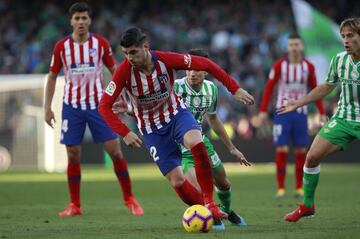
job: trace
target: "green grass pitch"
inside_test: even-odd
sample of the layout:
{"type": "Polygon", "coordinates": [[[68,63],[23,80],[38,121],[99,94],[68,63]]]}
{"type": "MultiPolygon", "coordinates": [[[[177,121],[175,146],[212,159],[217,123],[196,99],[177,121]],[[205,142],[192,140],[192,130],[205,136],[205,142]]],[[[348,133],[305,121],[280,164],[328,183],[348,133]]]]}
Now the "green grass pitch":
{"type": "Polygon", "coordinates": [[[187,207],[178,199],[175,193],[170,187],[166,179],[161,176],[154,164],[144,165],[130,165],[129,169],[133,182],[133,189],[145,212],[144,217],[135,217],[130,215],[122,202],[120,190],[114,175],[111,169],[85,167],[82,172],[82,186],[81,190],[84,215],[72,218],[60,218],[56,215],[68,202],[68,198],[65,173],[55,174],[13,170],[5,173],[0,173],[0,239],[7,238],[11,239],[20,238],[82,239],[101,238],[131,238],[152,239],[169,238],[173,239],[182,238],[257,238],[261,239],[282,238],[327,238],[360,238],[360,165],[330,164],[322,164],[320,180],[316,196],[317,213],[315,217],[303,219],[294,224],[282,221],[283,215],[293,209],[300,201],[293,198],[293,165],[289,165],[287,181],[288,193],[287,197],[281,200],[274,199],[275,187],[274,165],[255,165],[251,168],[246,169],[236,164],[227,164],[228,175],[232,183],[233,199],[233,208],[241,214],[247,221],[249,225],[245,228],[239,228],[231,225],[225,221],[226,230],[219,232],[213,231],[206,234],[188,234],[182,227],[181,221],[182,215],[187,207]]]}

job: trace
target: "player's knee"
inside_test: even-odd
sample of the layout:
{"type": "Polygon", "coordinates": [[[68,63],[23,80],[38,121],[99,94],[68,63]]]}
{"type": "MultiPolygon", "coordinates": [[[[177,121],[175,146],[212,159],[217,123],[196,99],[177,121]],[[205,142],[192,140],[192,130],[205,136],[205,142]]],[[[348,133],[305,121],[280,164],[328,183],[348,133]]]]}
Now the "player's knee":
{"type": "Polygon", "coordinates": [[[173,188],[177,188],[181,186],[184,182],[185,181],[184,177],[173,177],[170,179],[170,183],[173,188]]]}
{"type": "Polygon", "coordinates": [[[225,179],[218,183],[217,188],[221,191],[228,191],[230,189],[231,185],[230,181],[227,179],[225,179]]]}
{"type": "Polygon", "coordinates": [[[305,162],[306,167],[312,168],[317,166],[319,165],[319,161],[320,159],[318,155],[312,151],[311,150],[307,153],[306,160],[306,164],[305,162]]]}

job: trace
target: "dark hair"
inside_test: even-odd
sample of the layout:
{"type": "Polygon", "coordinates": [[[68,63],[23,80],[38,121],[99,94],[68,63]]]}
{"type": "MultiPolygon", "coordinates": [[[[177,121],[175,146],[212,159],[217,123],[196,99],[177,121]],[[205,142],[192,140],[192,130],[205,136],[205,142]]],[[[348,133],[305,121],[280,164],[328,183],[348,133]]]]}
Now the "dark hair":
{"type": "Polygon", "coordinates": [[[344,27],[348,26],[351,30],[352,31],[355,33],[359,34],[360,36],[360,18],[350,18],[343,20],[340,25],[340,33],[344,27]]]}
{"type": "Polygon", "coordinates": [[[69,9],[69,14],[71,19],[74,13],[75,14],[77,12],[85,12],[87,11],[90,17],[91,11],[90,6],[85,2],[78,2],[74,3],[69,9]]]}
{"type": "Polygon", "coordinates": [[[298,33],[294,32],[296,33],[291,33],[288,37],[289,41],[291,39],[298,39],[302,41],[302,38],[301,37],[298,33]]]}
{"type": "Polygon", "coordinates": [[[191,49],[187,52],[191,55],[201,56],[204,57],[209,58],[209,54],[207,50],[200,48],[193,48],[195,49],[191,49]]]}
{"type": "Polygon", "coordinates": [[[133,46],[139,46],[145,42],[146,42],[147,37],[145,33],[139,28],[135,27],[131,27],[126,30],[125,30],[121,36],[120,41],[120,45],[123,47],[127,48],[133,46]]]}

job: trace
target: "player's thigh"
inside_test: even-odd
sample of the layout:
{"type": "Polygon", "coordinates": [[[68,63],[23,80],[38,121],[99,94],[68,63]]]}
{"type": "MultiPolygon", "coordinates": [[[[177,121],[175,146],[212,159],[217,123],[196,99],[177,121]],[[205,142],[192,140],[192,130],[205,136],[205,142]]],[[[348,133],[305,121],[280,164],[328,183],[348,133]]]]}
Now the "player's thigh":
{"type": "Polygon", "coordinates": [[[203,140],[205,144],[206,148],[210,158],[210,164],[212,169],[215,170],[216,170],[223,167],[222,163],[220,158],[216,152],[213,145],[212,144],[209,139],[205,136],[204,138],[203,136],[203,140]]]}
{"type": "Polygon", "coordinates": [[[202,139],[201,130],[199,125],[194,118],[190,111],[186,109],[179,109],[179,111],[177,115],[173,118],[173,122],[172,133],[173,134],[176,141],[177,142],[183,145],[189,149],[190,148],[203,141],[202,139]]]}
{"type": "Polygon", "coordinates": [[[302,113],[296,113],[298,114],[294,115],[293,120],[290,122],[292,123],[291,128],[291,134],[293,145],[299,147],[303,146],[305,147],[308,143],[308,130],[307,115],[306,115],[302,113]]]}
{"type": "Polygon", "coordinates": [[[341,149],[341,147],[330,142],[330,141],[318,134],[315,138],[307,154],[306,161],[306,165],[309,166],[317,166],[320,162],[322,160],[328,155],[341,149]]]}
{"type": "Polygon", "coordinates": [[[62,114],[61,131],[61,137],[60,142],[61,144],[70,145],[80,145],[82,141],[84,134],[86,126],[86,119],[84,113],[81,109],[77,109],[73,108],[69,105],[63,104],[62,114]]]}
{"type": "Polygon", "coordinates": [[[338,146],[343,150],[345,150],[348,146],[356,137],[353,130],[352,131],[351,123],[348,123],[346,120],[340,119],[336,117],[332,117],[321,129],[318,134],[333,144],[338,146]]]}
{"type": "Polygon", "coordinates": [[[181,152],[177,144],[174,140],[170,133],[165,135],[163,131],[160,135],[155,131],[149,134],[143,133],[143,139],[145,144],[149,151],[152,158],[157,165],[164,176],[176,167],[181,166],[181,152]]]}
{"type": "Polygon", "coordinates": [[[273,141],[275,145],[287,145],[289,144],[290,134],[290,130],[291,126],[289,118],[290,118],[290,116],[288,112],[287,114],[281,115],[275,115],[274,119],[273,132],[273,141]]]}
{"type": "Polygon", "coordinates": [[[96,143],[104,142],[118,138],[118,135],[110,128],[99,114],[97,109],[92,110],[88,109],[86,111],[86,119],[94,141],[96,143]]]}

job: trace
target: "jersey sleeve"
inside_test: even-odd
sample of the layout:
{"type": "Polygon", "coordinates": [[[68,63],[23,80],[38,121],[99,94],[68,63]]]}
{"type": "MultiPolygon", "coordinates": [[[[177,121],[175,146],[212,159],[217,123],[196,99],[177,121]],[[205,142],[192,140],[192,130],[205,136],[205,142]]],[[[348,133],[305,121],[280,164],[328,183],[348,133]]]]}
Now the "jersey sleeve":
{"type": "Polygon", "coordinates": [[[104,39],[103,38],[102,44],[103,42],[103,46],[104,54],[102,58],[103,61],[106,67],[110,69],[111,68],[115,65],[115,61],[110,44],[108,40],[104,39]]]}
{"type": "Polygon", "coordinates": [[[62,46],[61,42],[58,42],[55,46],[53,52],[49,69],[49,73],[50,72],[57,74],[59,73],[63,65],[62,61],[61,60],[61,52],[62,46]]]}
{"type": "MultiPolygon", "coordinates": [[[[312,89],[316,87],[317,85],[317,81],[315,69],[314,65],[310,64],[309,65],[309,78],[308,83],[310,88],[312,89]]],[[[324,102],[320,99],[315,102],[315,103],[317,107],[319,112],[321,115],[325,115],[325,109],[323,103],[324,102]]]]}
{"type": "Polygon", "coordinates": [[[130,129],[114,114],[112,110],[112,106],[126,85],[126,83],[130,76],[130,68],[128,64],[124,61],[116,70],[111,80],[105,90],[101,98],[98,110],[100,114],[111,129],[118,133],[121,137],[125,137],[130,131],[130,129]]]}
{"type": "Polygon", "coordinates": [[[240,87],[237,82],[233,79],[219,66],[215,63],[209,59],[204,57],[187,54],[180,54],[172,52],[157,52],[160,56],[160,57],[164,58],[165,62],[173,68],[177,70],[196,70],[205,71],[212,75],[212,76],[218,80],[233,94],[237,91],[240,87]]]}
{"type": "Polygon", "coordinates": [[[217,87],[213,84],[211,85],[212,97],[212,103],[209,108],[207,112],[207,114],[216,114],[217,108],[218,91],[217,87]]]}
{"type": "Polygon", "coordinates": [[[336,56],[334,57],[333,57],[330,63],[330,64],[327,76],[325,80],[326,83],[331,84],[337,84],[339,81],[339,79],[337,71],[337,67],[338,57],[336,56]]]}
{"type": "Polygon", "coordinates": [[[268,106],[275,86],[279,80],[280,78],[280,62],[278,62],[273,65],[268,78],[266,85],[265,85],[261,103],[260,106],[260,112],[267,112],[268,106]]]}

